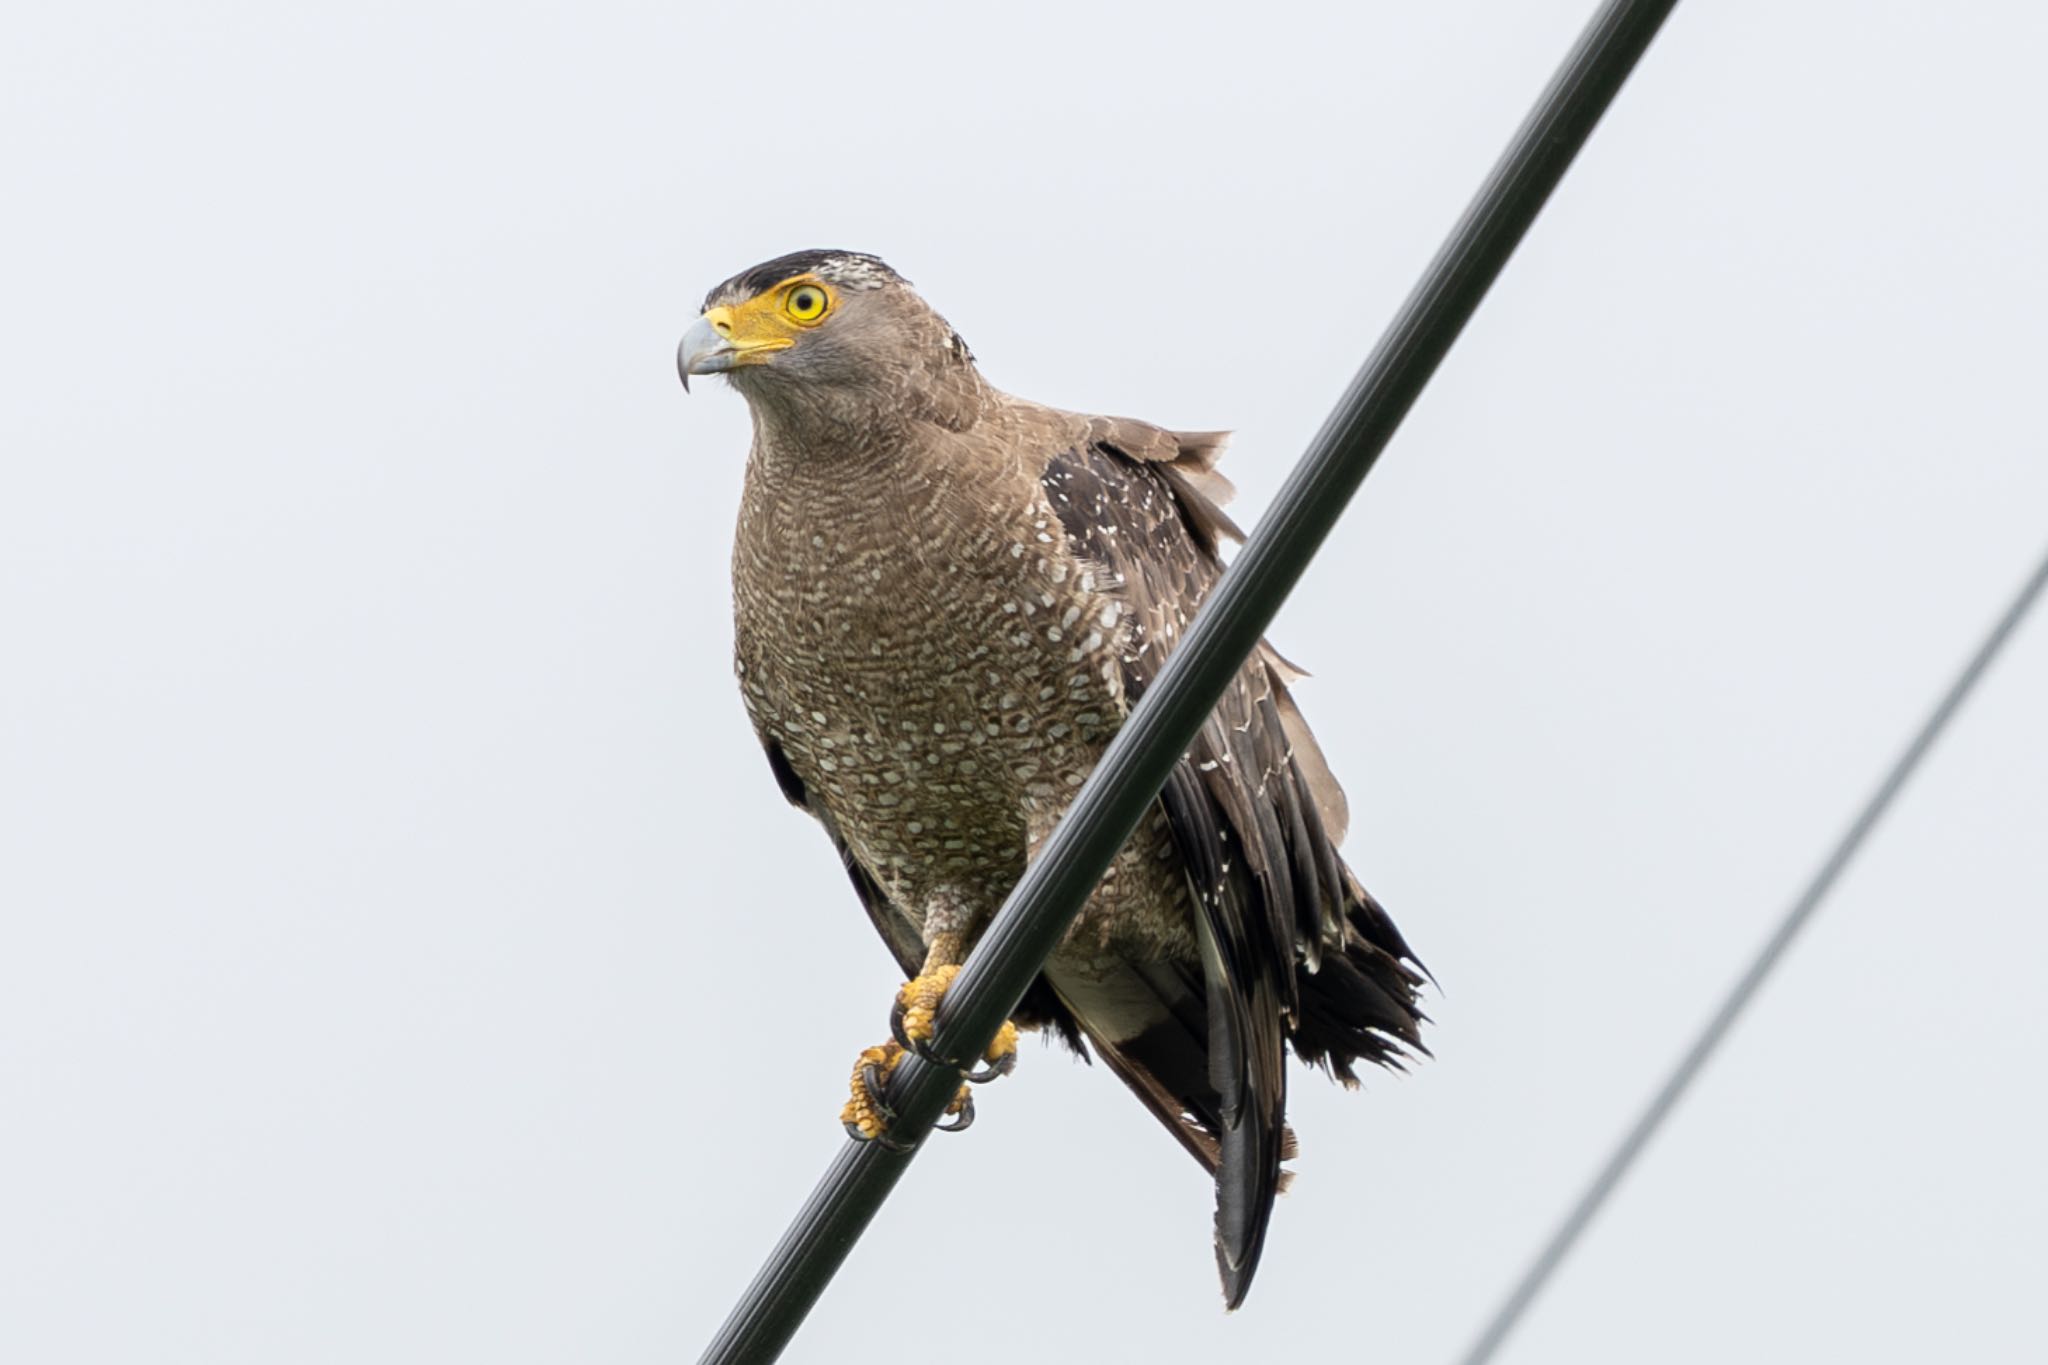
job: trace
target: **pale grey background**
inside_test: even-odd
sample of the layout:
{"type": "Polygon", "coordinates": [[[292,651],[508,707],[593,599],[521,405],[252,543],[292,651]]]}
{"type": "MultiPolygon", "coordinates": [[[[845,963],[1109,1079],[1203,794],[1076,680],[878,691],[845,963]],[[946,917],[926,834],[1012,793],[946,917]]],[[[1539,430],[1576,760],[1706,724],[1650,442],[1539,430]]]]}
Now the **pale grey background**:
{"type": "MultiPolygon", "coordinates": [[[[815,244],[879,251],[921,285],[1005,387],[1058,404],[1240,432],[1229,468],[1254,519],[1578,29],[1591,0],[1093,7],[391,4],[16,7],[4,37],[0,763],[0,1357],[11,1362],[665,1362],[692,1359],[843,1137],[833,1119],[852,1052],[879,1037],[895,977],[816,832],[777,797],[729,682],[726,556],[748,426],[735,394],[677,389],[670,352],[706,286],[763,257],[815,244]]],[[[968,1137],[934,1142],[796,1345],[796,1360],[1442,1360],[1455,1352],[1832,838],[2048,536],[2045,18],[2036,4],[1746,3],[1683,6],[1283,618],[1276,639],[1318,674],[1302,697],[1353,797],[1352,856],[1439,975],[1433,1064],[1348,1096],[1304,1075],[1294,1105],[1305,1148],[1247,1311],[1218,1311],[1203,1178],[1109,1076],[1031,1046],[968,1137]]],[[[2048,1216],[2041,979],[2048,942],[2048,622],[2035,622],[1508,1355],[1513,1361],[2039,1359],[2048,1216]]]]}

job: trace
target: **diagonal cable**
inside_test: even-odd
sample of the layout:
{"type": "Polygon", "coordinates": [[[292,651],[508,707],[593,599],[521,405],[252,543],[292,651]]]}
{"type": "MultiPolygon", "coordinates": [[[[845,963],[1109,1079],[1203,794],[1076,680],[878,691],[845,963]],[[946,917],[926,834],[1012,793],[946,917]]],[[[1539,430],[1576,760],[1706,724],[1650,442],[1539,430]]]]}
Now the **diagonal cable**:
{"type": "MultiPolygon", "coordinates": [[[[932,1049],[945,1057],[977,1057],[1024,992],[1259,638],[1666,18],[1677,0],[1605,0],[1262,520],[965,963],[941,1007],[932,1049]]],[[[911,1149],[897,1152],[879,1143],[849,1143],[840,1152],[701,1358],[702,1365],[756,1365],[776,1359],[892,1189],[958,1083],[958,1071],[910,1055],[896,1068],[886,1098],[895,1115],[889,1133],[911,1149]]]]}
{"type": "Polygon", "coordinates": [[[1461,1360],[1461,1365],[1487,1365],[1721,1044],[1797,936],[1867,840],[2048,584],[2048,555],[2044,557],[1880,783],[1758,953],[1500,1306],[1461,1360]]]}

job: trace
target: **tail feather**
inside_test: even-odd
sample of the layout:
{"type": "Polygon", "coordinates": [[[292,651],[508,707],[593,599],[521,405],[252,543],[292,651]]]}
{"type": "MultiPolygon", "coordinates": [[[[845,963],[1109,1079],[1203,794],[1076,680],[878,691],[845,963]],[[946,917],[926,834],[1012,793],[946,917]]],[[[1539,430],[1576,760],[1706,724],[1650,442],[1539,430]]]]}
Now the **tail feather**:
{"type": "MultiPolygon", "coordinates": [[[[1203,781],[1199,764],[1181,763],[1160,795],[1189,874],[1208,1028],[1208,1077],[1217,1099],[1220,1158],[1215,1174],[1217,1261],[1227,1307],[1235,1309],[1249,1291],[1282,1175],[1286,1086],[1283,1018],[1297,1007],[1294,972],[1270,970],[1274,961],[1287,962],[1293,933],[1290,905],[1258,894],[1262,881],[1246,863],[1252,841],[1242,836],[1235,843],[1246,852],[1234,861],[1215,818],[1219,811],[1240,830],[1259,821],[1278,846],[1278,822],[1265,803],[1247,800],[1230,778],[1203,781]]],[[[1265,876],[1291,886],[1285,857],[1265,859],[1265,876]]],[[[1213,743],[1230,744],[1235,736],[1212,718],[1203,733],[1213,743]]]]}
{"type": "Polygon", "coordinates": [[[1109,981],[1051,977],[1061,1000],[1081,1023],[1095,1052],[1216,1182],[1216,1254],[1227,1306],[1234,1309],[1244,1300],[1259,1259],[1274,1198],[1288,1183],[1280,1162],[1293,1156],[1296,1141],[1284,1122],[1285,1085],[1277,1029],[1270,1049],[1249,1041],[1261,1022],[1278,1018],[1277,1001],[1253,998],[1234,1004],[1184,970],[1162,963],[1125,963],[1109,981]],[[1247,1061],[1242,1077],[1233,1060],[1247,1061]]]}

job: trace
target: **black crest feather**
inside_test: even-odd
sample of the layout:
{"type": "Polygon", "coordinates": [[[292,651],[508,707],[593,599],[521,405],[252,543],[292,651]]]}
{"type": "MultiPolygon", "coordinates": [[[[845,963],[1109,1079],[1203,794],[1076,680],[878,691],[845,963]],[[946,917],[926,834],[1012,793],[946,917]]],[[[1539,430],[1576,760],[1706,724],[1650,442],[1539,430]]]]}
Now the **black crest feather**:
{"type": "Polygon", "coordinates": [[[813,273],[834,283],[857,288],[872,288],[891,283],[908,283],[879,257],[854,251],[827,249],[809,249],[793,252],[756,265],[715,286],[706,296],[703,307],[709,308],[722,299],[749,299],[793,277],[813,273]]]}

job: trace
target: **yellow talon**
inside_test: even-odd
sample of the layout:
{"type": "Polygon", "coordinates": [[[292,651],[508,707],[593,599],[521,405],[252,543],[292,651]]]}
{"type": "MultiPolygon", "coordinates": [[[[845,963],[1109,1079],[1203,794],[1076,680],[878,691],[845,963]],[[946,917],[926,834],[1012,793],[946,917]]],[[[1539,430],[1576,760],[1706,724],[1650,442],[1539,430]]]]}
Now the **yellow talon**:
{"type": "MultiPolygon", "coordinates": [[[[888,1142],[886,1132],[893,1117],[883,1097],[887,1084],[906,1052],[914,1049],[926,1055],[935,1031],[937,1011],[961,968],[957,963],[932,966],[927,958],[928,968],[899,989],[890,1018],[894,1041],[864,1050],[857,1059],[850,1079],[849,1098],[841,1110],[841,1121],[850,1135],[860,1140],[888,1142]]],[[[1006,1074],[1015,1067],[1018,1028],[1006,1019],[983,1054],[981,1066],[964,1071],[964,1081],[977,1084],[1006,1074]]],[[[961,1086],[944,1113],[954,1120],[934,1125],[941,1130],[956,1131],[974,1122],[974,1104],[967,1084],[961,1086]]]]}
{"type": "Polygon", "coordinates": [[[913,1044],[928,1043],[933,1036],[937,1011],[946,991],[960,970],[959,965],[946,965],[932,969],[905,983],[898,993],[897,1004],[900,1013],[902,1034],[913,1044]]]}
{"type": "MultiPolygon", "coordinates": [[[[894,1041],[863,1050],[857,1059],[850,1078],[850,1096],[841,1113],[841,1121],[850,1136],[863,1141],[881,1140],[890,1146],[885,1135],[889,1120],[893,1117],[882,1096],[889,1080],[905,1054],[902,1046],[894,1041]]],[[[954,1122],[935,1124],[937,1128],[946,1131],[957,1131],[968,1127],[974,1120],[974,1105],[969,1086],[963,1082],[944,1112],[954,1118],[954,1122]]]]}
{"type": "MultiPolygon", "coordinates": [[[[936,1016],[941,1002],[960,970],[958,964],[948,964],[930,968],[905,984],[898,993],[892,1018],[892,1030],[900,1044],[923,1052],[935,1033],[936,1016]]],[[[985,1065],[967,1072],[968,1081],[979,1083],[1008,1074],[1015,1066],[1018,1031],[1013,1022],[1005,1020],[981,1058],[985,1065]]]]}
{"type": "Polygon", "coordinates": [[[873,1140],[883,1135],[888,1115],[880,1093],[904,1054],[901,1045],[891,1042],[865,1049],[857,1059],[850,1078],[850,1097],[842,1109],[841,1120],[850,1135],[863,1140],[873,1140]]]}
{"type": "Polygon", "coordinates": [[[1018,1029],[1014,1022],[1006,1019],[984,1053],[984,1062],[988,1065],[980,1072],[969,1073],[969,1080],[983,1081],[1007,1074],[1015,1068],[1018,1037],[1018,1029]]]}

